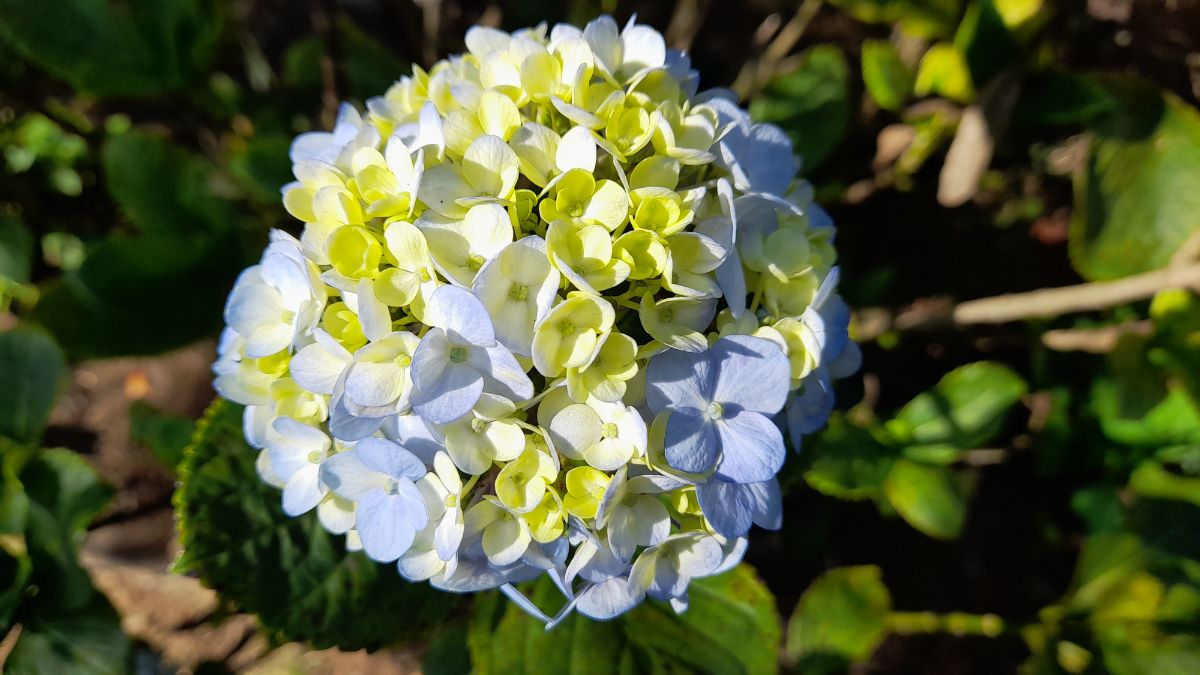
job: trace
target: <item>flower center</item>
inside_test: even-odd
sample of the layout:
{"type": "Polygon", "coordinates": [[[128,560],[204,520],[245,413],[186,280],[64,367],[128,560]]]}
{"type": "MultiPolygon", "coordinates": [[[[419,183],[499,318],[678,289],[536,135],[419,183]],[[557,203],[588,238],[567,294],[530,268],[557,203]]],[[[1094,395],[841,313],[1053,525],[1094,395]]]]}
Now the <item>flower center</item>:
{"type": "Polygon", "coordinates": [[[474,418],[470,424],[472,429],[476,434],[482,433],[486,430],[486,426],[487,422],[480,418],[474,418]]]}
{"type": "Polygon", "coordinates": [[[674,313],[672,309],[668,308],[660,310],[660,319],[665,323],[670,323],[673,319],[674,313]]]}
{"type": "Polygon", "coordinates": [[[388,495],[393,495],[393,496],[398,494],[398,484],[396,480],[388,478],[385,482],[383,486],[383,491],[388,495]]]}
{"type": "Polygon", "coordinates": [[[560,333],[564,335],[572,335],[575,331],[575,327],[573,323],[569,320],[564,320],[559,323],[558,329],[560,333]]]}
{"type": "Polygon", "coordinates": [[[485,261],[483,257],[479,255],[471,255],[467,262],[467,266],[472,272],[477,271],[481,268],[485,261]]]}
{"type": "Polygon", "coordinates": [[[464,347],[452,347],[449,351],[449,358],[452,363],[459,364],[464,363],[468,358],[468,350],[464,347]]]}
{"type": "Polygon", "coordinates": [[[711,402],[707,407],[705,412],[708,418],[712,420],[721,420],[724,416],[724,409],[722,404],[717,402],[711,402]]]}
{"type": "Polygon", "coordinates": [[[528,290],[527,286],[515,283],[513,283],[508,294],[511,300],[524,301],[528,298],[528,290]]]}
{"type": "Polygon", "coordinates": [[[411,356],[402,353],[395,357],[394,362],[398,367],[403,368],[408,368],[411,364],[411,356]]]}
{"type": "Polygon", "coordinates": [[[320,463],[323,453],[319,451],[313,451],[308,454],[307,458],[309,462],[315,464],[320,463]]]}
{"type": "Polygon", "coordinates": [[[458,503],[458,495],[454,494],[450,494],[445,497],[444,502],[446,508],[455,508],[458,503]]]}
{"type": "Polygon", "coordinates": [[[618,434],[618,428],[616,424],[610,422],[604,424],[601,428],[601,433],[602,437],[607,439],[616,437],[618,434]]]}

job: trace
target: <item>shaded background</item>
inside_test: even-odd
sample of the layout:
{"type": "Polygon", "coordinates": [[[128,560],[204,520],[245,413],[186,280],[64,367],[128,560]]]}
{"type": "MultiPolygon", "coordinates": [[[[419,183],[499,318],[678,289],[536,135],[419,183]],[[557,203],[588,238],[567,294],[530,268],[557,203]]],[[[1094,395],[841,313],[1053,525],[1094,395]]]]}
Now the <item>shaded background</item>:
{"type": "Polygon", "coordinates": [[[3,529],[34,551],[31,574],[10,537],[0,583],[14,590],[4,608],[2,655],[54,614],[31,588],[92,582],[114,607],[141,671],[413,672],[421,668],[430,640],[444,640],[428,673],[465,668],[462,635],[431,636],[382,653],[314,651],[258,629],[254,618],[167,567],[178,553],[171,502],[179,458],[212,394],[209,371],[224,298],[237,272],[256,259],[272,226],[297,231],[279,204],[278,187],[290,179],[289,139],[304,130],[329,127],[340,99],[363,103],[412,67],[461,50],[466,27],[479,23],[513,29],[543,21],[583,23],[603,11],[653,25],[691,55],[705,86],[732,86],[761,118],[784,126],[805,158],[803,172],[837,223],[843,287],[865,355],[863,371],[841,384],[833,428],[788,460],[785,529],[753,533],[748,558],[774,595],[785,633],[780,664],[798,672],[913,673],[1200,672],[1200,413],[1197,408],[1200,310],[1191,292],[1153,292],[1198,280],[1194,232],[1200,225],[1200,2],[915,0],[602,2],[276,1],[168,0],[159,3],[0,0],[0,329],[0,435],[8,472],[37,502],[37,482],[19,466],[51,447],[54,467],[95,471],[114,491],[63,528],[68,542],[87,529],[78,570],[44,564],[32,529],[3,529]],[[969,316],[964,300],[1115,279],[1129,281],[1141,294],[1090,285],[1047,310],[1043,298],[1018,297],[1015,315],[999,315],[994,303],[969,316]],[[828,569],[876,565],[844,577],[825,577],[834,593],[801,595],[828,569]],[[1153,272],[1170,266],[1182,275],[1167,283],[1153,272]]]}

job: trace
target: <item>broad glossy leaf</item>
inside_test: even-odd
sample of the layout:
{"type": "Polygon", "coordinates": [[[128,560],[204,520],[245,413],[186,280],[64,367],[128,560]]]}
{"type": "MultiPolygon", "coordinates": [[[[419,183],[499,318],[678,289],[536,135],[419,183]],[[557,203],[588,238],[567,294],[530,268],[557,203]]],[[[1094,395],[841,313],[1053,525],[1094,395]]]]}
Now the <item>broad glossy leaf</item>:
{"type": "Polygon", "coordinates": [[[181,487],[176,493],[176,507],[180,517],[180,534],[184,552],[176,568],[198,575],[202,581],[240,609],[257,614],[262,624],[279,638],[308,642],[320,648],[335,646],[345,649],[379,648],[416,635],[431,628],[457,606],[458,596],[437,591],[425,584],[411,584],[400,577],[394,566],[377,564],[360,553],[347,553],[343,536],[330,535],[319,523],[314,512],[292,519],[282,513],[280,491],[263,483],[255,471],[256,452],[246,444],[242,435],[242,407],[219,400],[209,408],[180,467],[181,487]]]}
{"type": "Polygon", "coordinates": [[[930,536],[945,539],[954,538],[961,532],[966,515],[968,494],[964,484],[949,467],[924,464],[899,458],[892,466],[884,485],[884,491],[890,503],[907,522],[920,531],[930,536]]]}
{"type": "Polygon", "coordinates": [[[999,363],[983,361],[960,367],[943,377],[934,388],[919,395],[909,402],[888,425],[899,441],[910,444],[951,444],[963,449],[975,448],[989,441],[1000,429],[1008,411],[1026,392],[1026,383],[1009,368],[999,363]]]}
{"type": "Polygon", "coordinates": [[[799,662],[801,672],[815,671],[832,672],[844,671],[848,663],[866,661],[885,636],[891,605],[891,599],[878,567],[869,565],[832,569],[816,579],[803,594],[788,623],[786,649],[788,656],[799,662]],[[839,669],[832,668],[840,663],[843,667],[839,669]]]}
{"type": "Polygon", "coordinates": [[[832,45],[821,45],[806,51],[797,70],[775,77],[761,94],[750,103],[750,112],[755,121],[773,123],[781,127],[792,139],[795,153],[802,157],[801,173],[809,174],[821,164],[841,139],[851,110],[848,98],[848,67],[842,52],[832,45]]]}
{"type": "Polygon", "coordinates": [[[82,90],[99,95],[150,95],[186,87],[204,73],[213,56],[222,30],[225,5],[215,0],[157,0],[150,2],[127,0],[49,0],[43,3],[24,0],[0,0],[0,36],[23,56],[82,90]]]}
{"type": "Polygon", "coordinates": [[[1092,125],[1098,130],[1090,146],[1087,161],[1075,177],[1075,206],[1070,231],[1071,260],[1081,275],[1092,280],[1112,279],[1164,267],[1172,255],[1200,226],[1200,191],[1195,189],[1196,176],[1200,174],[1200,113],[1171,94],[1158,94],[1141,86],[1128,86],[1121,99],[1120,114],[1111,115],[1103,124],[1092,125]]]}
{"type": "MultiPolygon", "coordinates": [[[[482,675],[508,675],[512,673],[560,673],[564,675],[628,675],[702,672],[716,675],[776,673],[781,630],[771,594],[748,566],[742,565],[720,576],[694,580],[689,589],[690,605],[686,612],[678,616],[665,604],[650,600],[622,617],[603,623],[575,614],[550,631],[496,593],[478,598],[469,632],[473,672],[482,675]]],[[[531,585],[530,598],[541,607],[556,610],[562,603],[561,593],[545,578],[531,585]]]]}
{"type": "Polygon", "coordinates": [[[49,336],[42,332],[28,329],[18,329],[0,333],[0,378],[4,382],[0,386],[0,437],[7,437],[21,442],[35,444],[39,442],[54,402],[59,385],[65,373],[65,360],[61,350],[49,336]]]}

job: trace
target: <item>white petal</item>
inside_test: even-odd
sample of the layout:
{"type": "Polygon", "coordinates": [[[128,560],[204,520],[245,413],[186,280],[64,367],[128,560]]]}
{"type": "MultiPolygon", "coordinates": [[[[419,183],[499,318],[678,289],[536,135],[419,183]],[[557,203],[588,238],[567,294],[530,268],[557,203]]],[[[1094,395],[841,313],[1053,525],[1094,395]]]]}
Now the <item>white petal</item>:
{"type": "Polygon", "coordinates": [[[424,311],[423,319],[426,324],[446,330],[451,342],[464,341],[471,344],[486,347],[495,343],[495,336],[491,319],[482,303],[468,291],[451,285],[445,285],[438,288],[431,296],[424,311]]]}
{"type": "Polygon", "coordinates": [[[596,142],[593,138],[589,129],[581,126],[576,126],[562,136],[557,148],[555,157],[558,170],[564,173],[572,169],[579,168],[591,173],[595,170],[597,154],[596,142]]]}
{"type": "Polygon", "coordinates": [[[289,516],[294,517],[307,512],[318,505],[325,493],[325,487],[318,479],[318,468],[316,464],[309,463],[308,465],[295,472],[288,481],[283,491],[282,498],[282,505],[284,513],[289,516]]]}
{"type": "Polygon", "coordinates": [[[354,451],[338,453],[322,463],[320,469],[320,479],[334,494],[354,502],[362,501],[371,491],[381,489],[387,479],[384,475],[365,466],[354,451]]]}

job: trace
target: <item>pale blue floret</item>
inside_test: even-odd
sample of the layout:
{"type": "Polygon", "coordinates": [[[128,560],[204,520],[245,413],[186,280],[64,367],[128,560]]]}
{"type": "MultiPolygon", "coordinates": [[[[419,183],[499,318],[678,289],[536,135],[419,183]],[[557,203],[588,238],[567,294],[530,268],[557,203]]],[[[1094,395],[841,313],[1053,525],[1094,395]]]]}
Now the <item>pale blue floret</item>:
{"type": "Polygon", "coordinates": [[[325,461],[321,467],[321,480],[334,494],[357,503],[355,526],[365,551],[370,558],[382,562],[393,562],[410,548],[417,533],[428,525],[428,514],[421,494],[414,483],[426,474],[426,468],[420,459],[404,448],[390,441],[377,438],[368,438],[360,441],[352,451],[341,453],[325,461]]]}
{"type": "Polygon", "coordinates": [[[714,472],[714,478],[735,483],[757,483],[773,478],[782,465],[785,453],[782,435],[770,418],[783,408],[789,385],[789,363],[779,346],[768,340],[749,336],[733,335],[720,339],[706,352],[694,353],[670,350],[652,358],[647,370],[647,402],[652,413],[670,412],[665,434],[665,452],[668,463],[677,470],[692,473],[714,472]]]}

